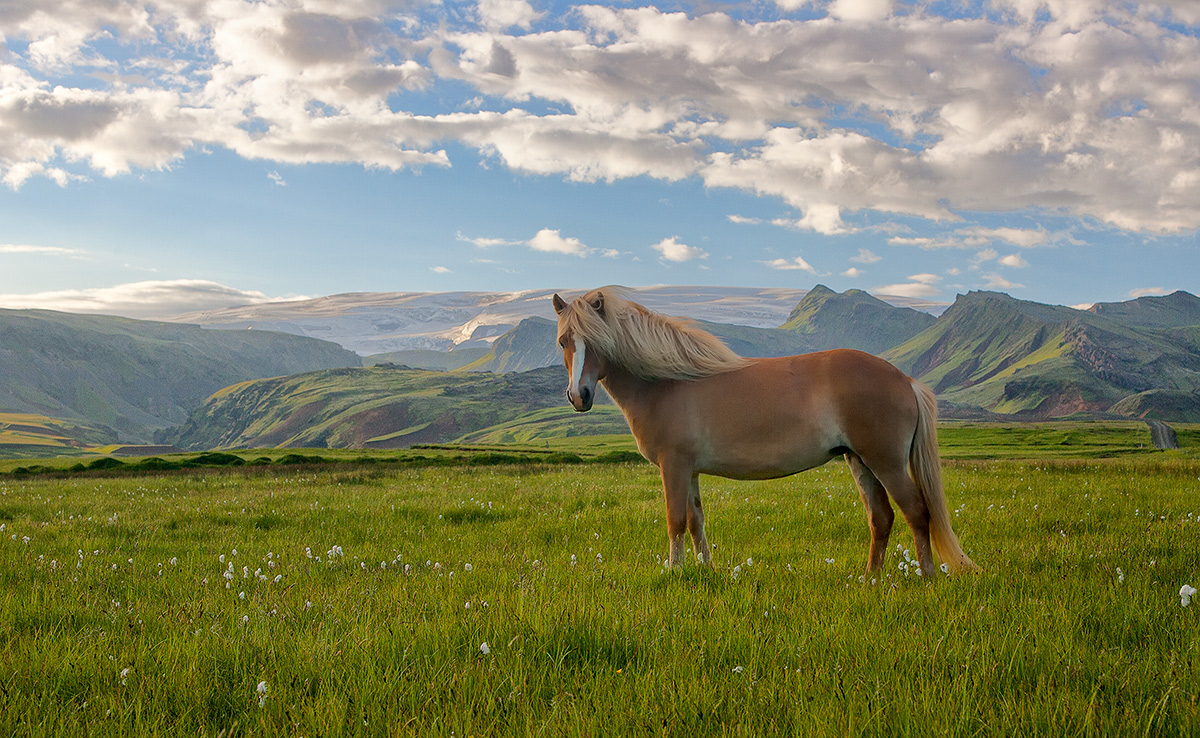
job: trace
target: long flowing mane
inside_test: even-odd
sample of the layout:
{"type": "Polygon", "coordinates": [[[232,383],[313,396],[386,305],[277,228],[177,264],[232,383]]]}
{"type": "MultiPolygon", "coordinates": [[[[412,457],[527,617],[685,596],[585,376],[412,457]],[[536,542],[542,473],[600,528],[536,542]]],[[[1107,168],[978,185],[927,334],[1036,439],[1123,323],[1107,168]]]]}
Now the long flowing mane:
{"type": "Polygon", "coordinates": [[[570,303],[560,316],[559,335],[570,332],[582,339],[589,348],[599,352],[608,360],[645,379],[697,379],[731,371],[745,366],[748,362],[730,349],[717,337],[697,327],[688,320],[656,313],[629,299],[621,287],[603,287],[588,293],[570,303]],[[602,310],[598,311],[592,306],[602,299],[602,310]]]}

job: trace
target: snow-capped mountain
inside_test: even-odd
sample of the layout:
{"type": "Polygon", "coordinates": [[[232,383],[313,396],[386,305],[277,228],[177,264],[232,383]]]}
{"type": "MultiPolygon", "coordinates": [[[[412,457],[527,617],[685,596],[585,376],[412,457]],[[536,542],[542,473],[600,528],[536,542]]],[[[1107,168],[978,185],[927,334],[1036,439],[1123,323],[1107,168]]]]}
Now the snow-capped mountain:
{"type": "MultiPolygon", "coordinates": [[[[551,297],[556,291],[568,299],[588,290],[550,289],[514,292],[376,293],[348,293],[307,300],[267,303],[178,315],[172,321],[198,324],[210,328],[272,330],[328,340],[363,355],[410,349],[447,350],[458,347],[487,345],[531,315],[554,319],[551,297]]],[[[631,287],[632,298],[656,311],[702,320],[756,327],[779,327],[806,293],[807,289],[675,286],[631,287]]],[[[943,304],[898,297],[880,296],[892,304],[920,309],[936,314],[947,307],[943,304]]]]}

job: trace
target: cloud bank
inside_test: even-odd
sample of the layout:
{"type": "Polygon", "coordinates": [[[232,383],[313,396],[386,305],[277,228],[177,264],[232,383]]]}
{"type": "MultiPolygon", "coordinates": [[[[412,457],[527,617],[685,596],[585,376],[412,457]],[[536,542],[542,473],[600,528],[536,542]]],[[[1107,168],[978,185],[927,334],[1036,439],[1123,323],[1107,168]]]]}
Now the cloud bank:
{"type": "Polygon", "coordinates": [[[69,312],[114,315],[144,319],[165,318],[183,313],[294,299],[308,299],[303,297],[269,297],[262,292],[241,290],[207,280],[156,280],[130,283],[104,288],[53,291],[27,294],[0,294],[0,308],[19,309],[45,309],[69,312]]]}
{"type": "MultiPolygon", "coordinates": [[[[449,144],[468,147],[515,171],[592,182],[644,176],[671,182],[687,178],[778,199],[797,212],[788,227],[833,235],[856,230],[847,217],[865,211],[955,222],[971,211],[1050,211],[1153,235],[1200,229],[1200,9],[1188,0],[1114,4],[1093,0],[1000,0],[954,6],[954,16],[938,15],[930,4],[903,5],[886,0],[780,1],[747,19],[726,13],[674,14],[651,7],[580,6],[559,17],[538,12],[525,0],[485,0],[470,8],[416,0],[162,0],[152,5],[124,0],[44,0],[7,4],[0,12],[0,181],[13,189],[38,176],[68,187],[83,179],[167,167],[191,151],[219,145],[247,158],[282,163],[337,162],[391,170],[452,166],[449,144]]],[[[947,246],[1000,240],[1023,249],[1046,245],[1053,235],[1022,229],[962,229],[947,246]]],[[[579,253],[582,245],[540,234],[528,244],[559,253],[579,253]]]]}

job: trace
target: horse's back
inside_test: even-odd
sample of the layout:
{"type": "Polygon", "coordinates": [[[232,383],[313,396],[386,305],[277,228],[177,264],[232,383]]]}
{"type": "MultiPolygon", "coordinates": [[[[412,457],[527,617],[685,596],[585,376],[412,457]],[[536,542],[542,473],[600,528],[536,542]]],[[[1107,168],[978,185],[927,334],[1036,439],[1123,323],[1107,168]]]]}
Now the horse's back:
{"type": "Polygon", "coordinates": [[[909,377],[883,359],[858,351],[842,349],[788,357],[755,359],[742,369],[692,382],[675,383],[664,390],[669,398],[660,409],[667,411],[655,419],[656,430],[679,443],[677,447],[695,447],[701,470],[725,476],[754,477],[781,476],[817,466],[850,449],[871,456],[904,457],[911,441],[918,410],[909,377]]]}

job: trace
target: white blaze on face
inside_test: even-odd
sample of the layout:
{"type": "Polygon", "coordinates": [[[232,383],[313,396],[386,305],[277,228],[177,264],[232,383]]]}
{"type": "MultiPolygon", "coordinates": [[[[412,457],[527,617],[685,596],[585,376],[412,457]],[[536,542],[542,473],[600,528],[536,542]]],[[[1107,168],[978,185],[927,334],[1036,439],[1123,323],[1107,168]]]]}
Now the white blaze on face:
{"type": "Polygon", "coordinates": [[[574,349],[569,389],[577,398],[579,395],[579,384],[585,361],[586,348],[583,340],[578,337],[574,337],[574,349]]]}

